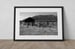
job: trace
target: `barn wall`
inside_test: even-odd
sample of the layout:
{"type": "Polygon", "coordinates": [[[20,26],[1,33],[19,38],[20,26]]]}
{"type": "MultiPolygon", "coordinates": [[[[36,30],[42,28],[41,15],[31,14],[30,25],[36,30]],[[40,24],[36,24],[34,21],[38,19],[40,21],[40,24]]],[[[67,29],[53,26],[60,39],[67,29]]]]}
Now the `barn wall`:
{"type": "Polygon", "coordinates": [[[64,32],[65,36],[65,39],[75,39],[75,0],[0,0],[0,39],[13,39],[13,28],[14,14],[14,8],[12,7],[17,6],[64,6],[64,30],[65,28],[64,32]]]}

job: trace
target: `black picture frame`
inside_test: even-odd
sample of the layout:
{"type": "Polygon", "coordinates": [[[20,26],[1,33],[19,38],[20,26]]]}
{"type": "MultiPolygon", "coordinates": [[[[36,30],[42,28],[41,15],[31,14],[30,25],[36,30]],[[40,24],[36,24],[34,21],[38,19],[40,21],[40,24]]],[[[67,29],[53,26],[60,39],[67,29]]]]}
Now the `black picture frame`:
{"type": "Polygon", "coordinates": [[[15,6],[14,9],[14,29],[13,40],[16,41],[64,41],[64,22],[63,17],[64,19],[64,12],[63,14],[64,10],[64,7],[62,6],[15,6]],[[61,14],[62,18],[61,16],[62,20],[62,27],[61,25],[62,29],[62,39],[41,39],[43,40],[39,39],[23,39],[19,40],[21,39],[16,39],[16,31],[15,33],[16,29],[15,30],[16,26],[16,9],[20,9],[18,8],[24,8],[22,9],[27,8],[61,8],[61,14]]]}

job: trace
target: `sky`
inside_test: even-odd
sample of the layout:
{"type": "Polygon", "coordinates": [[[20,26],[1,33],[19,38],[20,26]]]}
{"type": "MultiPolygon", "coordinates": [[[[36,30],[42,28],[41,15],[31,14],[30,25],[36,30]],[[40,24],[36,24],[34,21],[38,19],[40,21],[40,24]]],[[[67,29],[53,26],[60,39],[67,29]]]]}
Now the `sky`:
{"type": "Polygon", "coordinates": [[[20,12],[20,20],[22,20],[26,18],[35,16],[36,15],[53,15],[57,16],[57,13],[55,12],[20,12]]]}

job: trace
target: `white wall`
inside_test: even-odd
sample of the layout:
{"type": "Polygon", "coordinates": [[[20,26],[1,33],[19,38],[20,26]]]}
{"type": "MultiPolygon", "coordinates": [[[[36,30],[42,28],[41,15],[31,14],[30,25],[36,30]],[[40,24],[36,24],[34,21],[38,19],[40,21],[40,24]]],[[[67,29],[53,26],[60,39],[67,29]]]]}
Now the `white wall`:
{"type": "Polygon", "coordinates": [[[0,39],[13,39],[13,28],[14,14],[14,6],[64,6],[65,10],[64,8],[65,12],[64,11],[65,14],[64,19],[64,23],[65,29],[64,27],[65,31],[64,29],[65,39],[75,39],[75,0],[0,0],[0,39]]]}

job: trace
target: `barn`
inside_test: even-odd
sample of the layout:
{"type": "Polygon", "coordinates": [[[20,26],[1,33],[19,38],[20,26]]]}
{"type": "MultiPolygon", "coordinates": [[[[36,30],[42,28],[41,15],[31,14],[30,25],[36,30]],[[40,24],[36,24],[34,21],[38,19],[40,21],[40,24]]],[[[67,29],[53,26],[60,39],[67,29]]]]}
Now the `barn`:
{"type": "Polygon", "coordinates": [[[49,26],[47,27],[54,25],[58,24],[57,23],[57,16],[51,15],[38,15],[31,17],[35,20],[35,24],[39,25],[38,26],[46,27],[49,26]]]}
{"type": "Polygon", "coordinates": [[[21,21],[22,22],[27,25],[29,25],[41,27],[46,27],[53,26],[57,24],[57,16],[51,15],[36,15],[32,17],[29,17],[21,21]]]}

